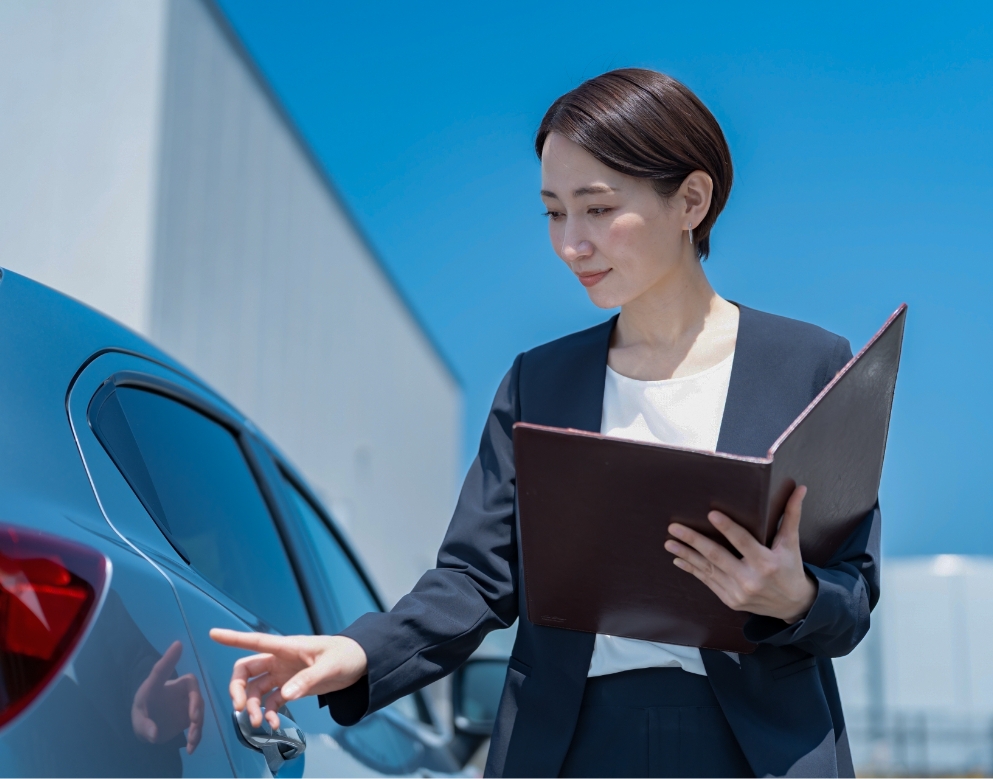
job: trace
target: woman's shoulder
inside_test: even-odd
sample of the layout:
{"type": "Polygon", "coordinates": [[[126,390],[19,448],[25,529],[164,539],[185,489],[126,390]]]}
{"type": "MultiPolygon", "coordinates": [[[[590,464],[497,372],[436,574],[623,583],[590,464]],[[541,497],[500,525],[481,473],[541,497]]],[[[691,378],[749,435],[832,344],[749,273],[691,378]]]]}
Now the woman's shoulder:
{"type": "Polygon", "coordinates": [[[782,316],[760,311],[738,304],[740,316],[736,349],[736,365],[740,364],[741,380],[763,385],[795,385],[803,390],[801,394],[812,391],[814,395],[851,359],[852,353],[848,339],[816,325],[782,316]]]}
{"type": "Polygon", "coordinates": [[[739,339],[743,336],[749,340],[761,343],[767,347],[785,348],[791,351],[797,350],[812,351],[819,355],[830,355],[842,348],[849,348],[848,340],[819,326],[799,320],[754,309],[735,303],[740,312],[739,329],[739,339]]]}

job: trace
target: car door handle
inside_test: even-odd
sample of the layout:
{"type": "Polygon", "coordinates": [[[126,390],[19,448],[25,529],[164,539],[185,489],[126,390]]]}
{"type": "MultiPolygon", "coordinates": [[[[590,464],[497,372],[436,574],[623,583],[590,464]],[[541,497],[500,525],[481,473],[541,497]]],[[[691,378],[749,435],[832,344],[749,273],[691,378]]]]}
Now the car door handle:
{"type": "Polygon", "coordinates": [[[233,713],[237,734],[246,745],[262,752],[266,759],[270,772],[275,775],[284,762],[300,756],[306,749],[306,738],[304,732],[287,716],[280,714],[280,727],[274,730],[266,720],[264,716],[266,709],[262,707],[263,719],[259,728],[252,725],[247,710],[233,713]]]}

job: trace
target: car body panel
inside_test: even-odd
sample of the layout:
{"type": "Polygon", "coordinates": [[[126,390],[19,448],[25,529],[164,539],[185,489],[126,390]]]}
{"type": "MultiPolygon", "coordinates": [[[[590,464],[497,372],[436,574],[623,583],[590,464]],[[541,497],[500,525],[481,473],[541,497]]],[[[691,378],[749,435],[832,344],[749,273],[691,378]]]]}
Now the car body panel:
{"type": "Polygon", "coordinates": [[[182,731],[168,744],[151,744],[135,733],[134,710],[138,702],[138,689],[148,677],[153,666],[174,642],[181,643],[181,652],[172,677],[192,675],[202,696],[206,688],[186,626],[169,582],[124,543],[70,524],[62,536],[101,552],[110,562],[111,573],[105,593],[87,632],[57,677],[26,710],[0,731],[0,765],[7,776],[67,776],[90,775],[117,776],[232,776],[232,768],[211,707],[205,706],[201,740],[192,755],[187,755],[182,731]]]}
{"type": "MultiPolygon", "coordinates": [[[[271,776],[263,755],[238,740],[227,690],[232,664],[242,653],[211,642],[206,632],[215,625],[243,630],[272,630],[247,608],[214,586],[184,561],[164,536],[90,427],[87,412],[91,398],[105,381],[126,371],[164,382],[237,429],[241,446],[285,544],[315,631],[329,633],[342,628],[329,578],[290,509],[289,484],[310,503],[368,588],[368,582],[345,538],[290,463],[256,427],[201,380],[137,334],[80,303],[8,270],[0,270],[0,523],[41,531],[96,549],[108,560],[109,582],[84,635],[54,681],[23,711],[0,729],[0,773],[7,775],[208,775],[271,776]],[[138,691],[167,650],[178,657],[171,679],[193,679],[204,704],[203,737],[190,756],[182,733],[165,745],[150,744],[136,734],[143,709],[138,691]]],[[[417,695],[348,728],[338,727],[313,697],[291,703],[288,713],[307,735],[307,751],[282,765],[278,777],[457,772],[460,766],[449,749],[452,733],[417,695]]]]}

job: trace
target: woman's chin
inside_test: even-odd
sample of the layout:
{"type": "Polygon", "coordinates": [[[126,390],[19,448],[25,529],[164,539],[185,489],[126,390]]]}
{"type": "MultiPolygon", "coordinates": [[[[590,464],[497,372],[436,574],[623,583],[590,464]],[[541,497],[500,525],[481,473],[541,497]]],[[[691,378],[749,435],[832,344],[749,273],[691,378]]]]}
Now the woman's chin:
{"type": "Polygon", "coordinates": [[[612,309],[623,305],[626,301],[616,290],[612,291],[608,289],[598,288],[602,285],[598,285],[586,289],[588,295],[591,302],[600,309],[612,309]]]}

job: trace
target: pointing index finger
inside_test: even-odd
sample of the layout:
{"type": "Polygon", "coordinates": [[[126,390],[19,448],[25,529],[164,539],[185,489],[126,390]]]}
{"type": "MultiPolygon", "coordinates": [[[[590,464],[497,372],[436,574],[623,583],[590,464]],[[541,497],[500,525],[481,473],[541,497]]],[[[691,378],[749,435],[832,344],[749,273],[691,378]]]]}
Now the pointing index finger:
{"type": "Polygon", "coordinates": [[[214,628],[209,631],[210,638],[216,642],[227,646],[255,651],[255,652],[277,654],[285,651],[287,638],[254,632],[246,632],[220,628],[214,628]]]}

